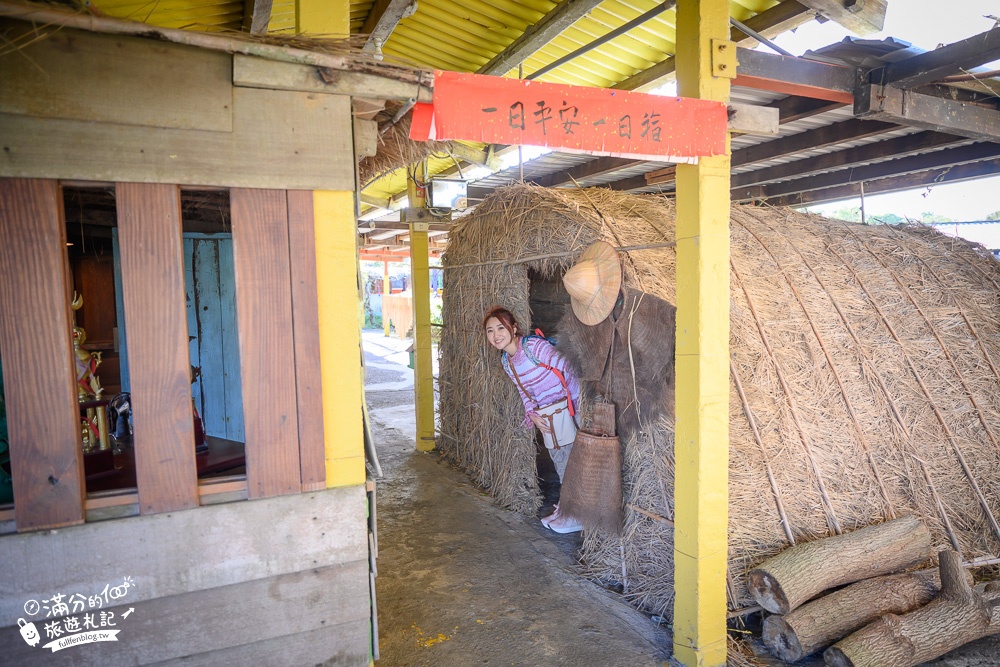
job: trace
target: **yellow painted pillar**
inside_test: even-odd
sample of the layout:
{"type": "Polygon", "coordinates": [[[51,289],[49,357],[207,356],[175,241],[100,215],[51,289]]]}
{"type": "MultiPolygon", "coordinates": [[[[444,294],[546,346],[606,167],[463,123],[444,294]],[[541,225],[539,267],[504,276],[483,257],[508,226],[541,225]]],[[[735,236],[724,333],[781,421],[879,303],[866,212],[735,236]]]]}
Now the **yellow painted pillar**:
{"type": "Polygon", "coordinates": [[[386,305],[386,298],[391,292],[391,282],[389,272],[389,262],[384,260],[383,284],[382,297],[382,319],[384,332],[384,336],[387,337],[390,335],[390,321],[387,315],[386,305]]]}
{"type": "Polygon", "coordinates": [[[408,181],[409,206],[404,213],[409,226],[411,285],[414,319],[414,379],[416,426],[416,447],[418,451],[432,451],[435,447],[435,422],[430,311],[429,247],[427,234],[431,217],[426,207],[425,192],[423,188],[426,184],[426,164],[422,162],[415,166],[414,171],[408,181]]]}
{"type": "Polygon", "coordinates": [[[363,484],[366,478],[364,459],[364,440],[362,419],[363,389],[363,370],[361,364],[361,299],[358,280],[357,236],[353,192],[317,191],[313,195],[314,207],[320,342],[320,362],[322,381],[327,487],[363,484]]]}
{"type": "MultiPolygon", "coordinates": [[[[698,165],[677,165],[677,297],[674,574],[675,590],[673,637],[675,658],[689,667],[713,667],[726,665],[726,597],[729,425],[729,240],[730,162],[727,140],[727,155],[701,158],[698,165]]],[[[679,0],[677,12],[677,71],[679,95],[728,102],[731,76],[735,76],[735,59],[723,62],[736,48],[729,40],[729,0],[679,0]],[[713,48],[717,67],[713,71],[713,48]]]]}

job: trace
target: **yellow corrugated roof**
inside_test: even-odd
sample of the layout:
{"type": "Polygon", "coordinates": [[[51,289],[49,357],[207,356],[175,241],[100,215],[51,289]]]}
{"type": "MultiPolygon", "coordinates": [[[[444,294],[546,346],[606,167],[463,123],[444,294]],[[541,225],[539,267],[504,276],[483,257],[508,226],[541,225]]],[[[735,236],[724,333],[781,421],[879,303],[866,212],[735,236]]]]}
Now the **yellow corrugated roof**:
{"type": "MultiPolygon", "coordinates": [[[[139,21],[160,27],[208,31],[241,30],[245,3],[241,0],[218,0],[194,3],[190,0],[92,0],[89,4],[101,14],[112,17],[139,21]]],[[[273,0],[268,31],[272,33],[294,32],[296,0],[273,0]]]]}
{"type": "Polygon", "coordinates": [[[195,4],[188,0],[92,0],[89,4],[101,14],[112,17],[139,21],[160,27],[209,31],[226,30],[240,30],[242,25],[244,4],[241,0],[231,1],[218,0],[195,4]]]}
{"type": "MultiPolygon", "coordinates": [[[[522,34],[527,27],[536,23],[558,4],[550,0],[420,0],[413,16],[402,19],[382,49],[385,54],[425,67],[458,71],[476,71],[522,34]]],[[[674,54],[676,13],[672,8],[640,26],[539,78],[543,80],[570,84],[609,87],[657,63],[674,54]]],[[[523,70],[526,75],[595,40],[660,4],[657,0],[606,0],[525,61],[523,70]]],[[[731,14],[739,21],[779,4],[779,0],[735,0],[730,2],[731,14]]],[[[366,1],[351,3],[352,31],[359,31],[373,3],[366,1]]]]}

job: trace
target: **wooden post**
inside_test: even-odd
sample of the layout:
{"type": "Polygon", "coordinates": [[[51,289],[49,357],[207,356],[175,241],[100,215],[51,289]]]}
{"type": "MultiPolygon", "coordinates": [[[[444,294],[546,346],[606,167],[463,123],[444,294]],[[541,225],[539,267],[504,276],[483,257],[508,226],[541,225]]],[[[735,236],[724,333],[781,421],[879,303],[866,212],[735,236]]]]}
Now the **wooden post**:
{"type": "Polygon", "coordinates": [[[432,451],[435,447],[434,395],[430,314],[429,247],[428,240],[429,214],[425,207],[426,164],[421,162],[415,169],[414,177],[408,179],[409,206],[405,212],[410,229],[411,287],[413,301],[414,323],[414,379],[416,422],[416,446],[418,451],[432,451]]]}
{"type": "Polygon", "coordinates": [[[19,531],[37,530],[84,523],[84,478],[79,409],[76,395],[68,285],[69,275],[61,189],[55,180],[1,178],[0,183],[0,295],[0,350],[2,354],[15,505],[14,518],[19,531]]]}
{"type": "Polygon", "coordinates": [[[384,336],[387,337],[390,335],[390,321],[386,314],[386,298],[391,292],[391,282],[389,272],[389,264],[388,260],[383,260],[384,267],[383,276],[383,285],[381,306],[382,310],[382,319],[384,332],[384,336]]]}
{"type": "MultiPolygon", "coordinates": [[[[726,665],[726,595],[729,433],[729,217],[730,158],[728,154],[701,158],[697,165],[677,165],[677,298],[675,478],[674,586],[674,657],[685,665],[712,667],[726,665]]],[[[727,102],[735,65],[724,62],[729,54],[735,55],[735,45],[729,41],[729,0],[678,0],[677,53],[678,93],[683,96],[727,102]]]]}
{"type": "Polygon", "coordinates": [[[136,478],[141,513],[167,512],[199,506],[192,407],[191,376],[188,332],[186,322],[180,191],[178,185],[134,183],[118,183],[116,188],[125,326],[129,330],[130,380],[134,427],[136,478]]]}
{"type": "Polygon", "coordinates": [[[320,365],[318,307],[313,196],[312,191],[287,191],[293,329],[300,460],[302,491],[326,489],[324,424],[322,418],[322,378],[320,365]]]}
{"type": "Polygon", "coordinates": [[[247,480],[250,499],[301,492],[301,466],[297,420],[298,414],[293,329],[287,195],[285,191],[235,188],[231,190],[231,200],[238,328],[244,413],[247,480]]]}

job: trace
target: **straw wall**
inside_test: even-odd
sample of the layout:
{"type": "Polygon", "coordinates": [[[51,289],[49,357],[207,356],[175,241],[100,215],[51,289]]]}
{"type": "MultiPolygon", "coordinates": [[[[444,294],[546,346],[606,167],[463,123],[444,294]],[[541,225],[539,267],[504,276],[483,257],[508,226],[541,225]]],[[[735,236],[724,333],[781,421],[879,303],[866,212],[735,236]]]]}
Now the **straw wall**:
{"type": "MultiPolygon", "coordinates": [[[[1000,373],[1000,264],[979,248],[920,227],[862,226],[784,210],[733,206],[731,220],[732,240],[731,287],[730,608],[749,606],[744,578],[750,567],[789,545],[913,513],[925,519],[940,546],[953,545],[968,559],[1000,551],[1000,373]]],[[[446,255],[441,417],[443,450],[504,506],[528,514],[539,507],[532,435],[519,427],[524,414],[515,390],[480,331],[481,316],[491,304],[503,304],[528,323],[528,267],[550,277],[560,275],[587,244],[601,237],[619,247],[660,246],[623,253],[625,283],[674,302],[674,266],[674,210],[671,200],[599,190],[551,190],[521,185],[500,190],[454,229],[446,255]]],[[[586,535],[582,556],[586,573],[604,583],[621,585],[627,597],[648,611],[669,616],[672,598],[673,428],[666,418],[654,429],[631,438],[624,445],[626,525],[623,539],[586,535]]]]}

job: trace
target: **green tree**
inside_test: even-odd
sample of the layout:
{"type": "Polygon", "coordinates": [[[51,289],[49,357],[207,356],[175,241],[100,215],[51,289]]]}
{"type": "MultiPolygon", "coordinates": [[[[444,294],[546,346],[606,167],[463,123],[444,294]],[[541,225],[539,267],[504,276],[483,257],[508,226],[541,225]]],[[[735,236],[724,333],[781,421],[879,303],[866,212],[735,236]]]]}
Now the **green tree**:
{"type": "Polygon", "coordinates": [[[894,213],[887,213],[885,214],[880,214],[867,216],[867,220],[869,224],[900,224],[906,222],[906,219],[894,213]]]}
{"type": "Polygon", "coordinates": [[[990,221],[1000,221],[1000,209],[989,214],[985,218],[985,220],[990,221]]]}
{"type": "Polygon", "coordinates": [[[926,224],[929,223],[935,223],[954,222],[951,218],[943,215],[929,212],[922,212],[919,218],[919,221],[926,224]]]}

